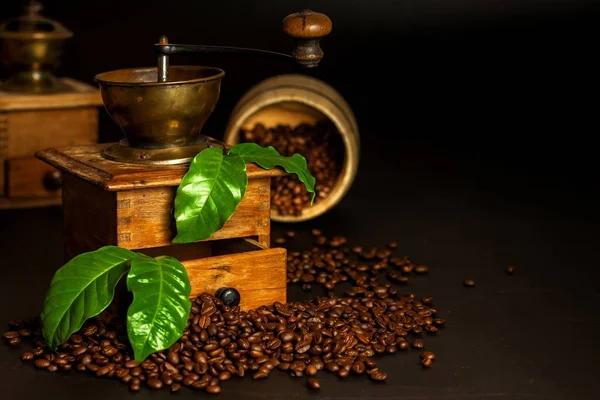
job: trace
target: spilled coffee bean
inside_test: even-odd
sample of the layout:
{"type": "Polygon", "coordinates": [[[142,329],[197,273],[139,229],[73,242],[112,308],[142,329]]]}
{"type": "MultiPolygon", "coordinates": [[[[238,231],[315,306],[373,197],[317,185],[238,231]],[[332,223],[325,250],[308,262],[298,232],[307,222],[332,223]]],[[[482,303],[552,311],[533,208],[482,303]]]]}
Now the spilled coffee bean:
{"type": "Polygon", "coordinates": [[[313,229],[311,234],[314,238],[313,247],[302,251],[294,251],[291,247],[289,242],[283,242],[288,250],[287,277],[287,283],[300,283],[305,290],[310,290],[313,284],[319,284],[325,287],[330,292],[334,290],[337,285],[349,281],[359,288],[377,281],[380,272],[386,272],[389,280],[395,283],[408,284],[411,275],[423,275],[428,273],[429,269],[426,265],[415,264],[408,256],[394,256],[393,252],[397,247],[396,242],[390,242],[386,248],[354,246],[349,246],[345,237],[341,236],[326,237],[321,230],[313,229]]]}

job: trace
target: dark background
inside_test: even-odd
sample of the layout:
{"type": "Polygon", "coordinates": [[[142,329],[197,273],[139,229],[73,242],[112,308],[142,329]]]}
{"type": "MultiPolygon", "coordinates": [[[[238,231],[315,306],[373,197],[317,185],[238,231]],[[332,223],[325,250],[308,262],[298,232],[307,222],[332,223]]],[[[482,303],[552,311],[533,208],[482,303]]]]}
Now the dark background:
{"type": "MultiPolygon", "coordinates": [[[[321,67],[310,73],[328,82],[346,98],[355,112],[361,129],[363,152],[375,152],[391,142],[399,153],[408,140],[484,162],[489,159],[500,162],[502,167],[518,174],[531,170],[571,182],[581,189],[588,189],[598,170],[591,136],[597,132],[598,48],[600,9],[598,2],[585,0],[444,0],[409,0],[401,1],[379,0],[287,0],[205,1],[105,0],[96,2],[82,1],[50,0],[43,2],[45,15],[61,22],[76,34],[67,42],[60,74],[91,83],[95,74],[113,69],[154,65],[153,45],[161,34],[167,35],[171,42],[256,47],[285,52],[292,50],[293,41],[281,32],[281,21],[287,14],[308,8],[328,14],[333,22],[333,33],[321,43],[326,55],[321,67]]],[[[226,70],[220,103],[204,129],[207,134],[220,138],[228,117],[237,100],[254,84],[273,74],[299,72],[295,67],[258,60],[208,57],[193,58],[173,57],[171,63],[192,63],[219,66],[226,70]]],[[[103,112],[102,141],[115,141],[121,134],[103,112]]],[[[5,1],[0,11],[1,19],[19,15],[22,1],[5,1]]]]}
{"type": "MultiPolygon", "coordinates": [[[[572,399],[594,398],[600,390],[596,365],[600,355],[600,304],[598,246],[599,199],[596,136],[598,132],[598,47],[600,8],[591,1],[376,0],[314,1],[171,1],[107,0],[99,2],[46,1],[46,14],[64,23],[76,35],[67,44],[60,74],[92,83],[94,75],[111,69],[154,65],[152,45],[162,33],[173,42],[250,46],[288,52],[293,42],[281,33],[281,20],[288,14],[308,7],[330,15],[335,29],[322,43],[326,59],[312,74],[330,83],[347,99],[356,114],[361,132],[362,159],[356,180],[344,202],[317,220],[291,226],[273,223],[274,236],[291,227],[299,231],[296,248],[307,248],[310,228],[321,227],[328,235],[342,234],[362,246],[380,246],[393,239],[400,243],[398,252],[430,267],[429,277],[413,278],[405,289],[421,296],[431,295],[449,327],[424,343],[438,355],[432,369],[424,371],[419,367],[417,351],[386,357],[378,365],[391,376],[383,386],[355,377],[340,385],[337,378],[323,373],[323,388],[318,394],[304,389],[304,381],[278,374],[261,383],[246,379],[225,383],[220,399],[286,399],[310,396],[328,399],[572,399]],[[517,264],[517,275],[508,278],[503,271],[509,263],[517,264]],[[466,289],[461,285],[464,278],[476,279],[476,288],[466,289]]],[[[5,211],[0,216],[0,322],[38,314],[53,272],[62,265],[61,216],[60,208],[5,211]]],[[[68,375],[44,373],[18,361],[19,351],[0,345],[0,384],[8,399],[53,398],[119,399],[174,398],[165,392],[130,394],[122,384],[80,374],[68,375]]],[[[219,66],[226,70],[221,100],[204,131],[219,138],[236,101],[254,84],[276,73],[298,72],[292,67],[259,61],[209,58],[178,61],[219,66]]],[[[115,140],[120,135],[103,113],[102,141],[115,140]]],[[[1,19],[20,14],[18,1],[4,2],[0,10],[1,19]]],[[[315,296],[289,285],[288,298],[294,300],[315,296]]],[[[197,398],[203,394],[182,390],[181,398],[197,398]]]]}

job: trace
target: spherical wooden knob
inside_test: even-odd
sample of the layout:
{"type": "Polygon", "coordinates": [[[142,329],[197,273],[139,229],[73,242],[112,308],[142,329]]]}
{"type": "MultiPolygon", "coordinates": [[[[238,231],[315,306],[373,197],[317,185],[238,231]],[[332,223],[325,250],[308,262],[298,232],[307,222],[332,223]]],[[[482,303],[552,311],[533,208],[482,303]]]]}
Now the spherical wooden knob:
{"type": "Polygon", "coordinates": [[[283,29],[285,33],[295,38],[302,39],[319,39],[329,34],[332,29],[332,21],[324,14],[314,12],[310,10],[303,10],[303,11],[289,15],[283,20],[283,29]]]}
{"type": "Polygon", "coordinates": [[[283,32],[297,40],[297,47],[291,54],[297,62],[306,67],[313,67],[317,66],[323,57],[324,53],[320,47],[320,39],[329,34],[332,29],[332,22],[326,15],[308,10],[304,10],[287,16],[283,21],[283,32]]]}

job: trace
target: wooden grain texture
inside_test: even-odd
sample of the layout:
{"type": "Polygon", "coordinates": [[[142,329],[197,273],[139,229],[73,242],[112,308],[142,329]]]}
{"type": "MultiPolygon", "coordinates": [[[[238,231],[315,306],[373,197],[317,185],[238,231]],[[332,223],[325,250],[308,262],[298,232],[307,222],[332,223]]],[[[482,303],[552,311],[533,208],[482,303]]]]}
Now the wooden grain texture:
{"type": "Polygon", "coordinates": [[[7,140],[2,158],[13,158],[33,155],[38,150],[50,147],[61,147],[82,145],[97,142],[98,132],[98,111],[94,106],[85,108],[36,110],[10,112],[5,114],[7,134],[7,140]]]}
{"type": "MultiPolygon", "coordinates": [[[[101,155],[101,150],[113,144],[94,144],[62,148],[49,148],[36,153],[37,157],[61,170],[66,171],[108,191],[122,191],[134,189],[173,186],[178,186],[189,165],[166,166],[147,166],[117,162],[105,159],[101,155]]],[[[280,168],[265,170],[253,164],[247,164],[247,174],[249,179],[255,179],[286,175],[285,171],[280,168]]]]}
{"type": "Polygon", "coordinates": [[[45,175],[57,170],[55,168],[39,160],[32,156],[8,160],[6,163],[6,196],[13,199],[27,197],[40,197],[51,196],[60,197],[60,190],[49,190],[44,184],[44,179],[45,175]]]}
{"type": "Polygon", "coordinates": [[[234,287],[241,293],[241,308],[245,310],[257,307],[277,301],[286,303],[286,263],[287,253],[285,249],[275,248],[227,255],[217,256],[208,258],[185,261],[183,263],[189,275],[192,288],[192,296],[196,296],[204,292],[213,293],[221,287],[234,287]]]}
{"type": "Polygon", "coordinates": [[[4,196],[5,192],[5,185],[6,177],[5,173],[6,169],[5,167],[6,161],[5,159],[7,154],[8,128],[8,119],[6,113],[0,113],[0,198],[4,196]]]}
{"type": "MultiPolygon", "coordinates": [[[[123,191],[117,192],[117,244],[122,247],[130,249],[137,249],[157,247],[170,245],[176,233],[175,221],[172,217],[172,209],[174,202],[176,187],[167,186],[123,191]]],[[[246,194],[231,217],[220,230],[215,233],[209,240],[214,240],[258,236],[261,242],[268,245],[270,232],[270,178],[249,179],[246,194]]]]}
{"type": "Polygon", "coordinates": [[[0,159],[0,198],[4,197],[5,196],[5,192],[6,172],[6,165],[7,161],[3,159],[0,159]]]}
{"type": "Polygon", "coordinates": [[[116,230],[116,193],[105,191],[87,182],[65,173],[63,179],[63,236],[66,262],[75,256],[82,253],[95,250],[103,246],[117,244],[116,230]]]}
{"type": "Polygon", "coordinates": [[[72,88],[71,92],[41,95],[1,92],[0,90],[0,112],[7,111],[15,111],[70,108],[77,107],[98,107],[103,105],[100,91],[95,87],[82,82],[67,78],[61,78],[62,81],[72,88]]]}
{"type": "Polygon", "coordinates": [[[247,309],[279,301],[286,302],[286,250],[281,248],[269,249],[270,235],[270,180],[273,175],[284,175],[283,171],[266,171],[253,165],[248,165],[248,186],[244,197],[227,223],[208,240],[184,245],[171,244],[175,233],[172,209],[177,186],[188,166],[163,167],[128,165],[106,160],[99,156],[100,145],[91,145],[59,150],[51,149],[37,153],[38,157],[63,171],[63,199],[65,258],[69,260],[76,255],[108,245],[116,245],[153,256],[170,255],[181,260],[190,274],[194,296],[203,292],[214,292],[223,286],[232,286],[239,290],[242,297],[242,308],[247,309]]]}

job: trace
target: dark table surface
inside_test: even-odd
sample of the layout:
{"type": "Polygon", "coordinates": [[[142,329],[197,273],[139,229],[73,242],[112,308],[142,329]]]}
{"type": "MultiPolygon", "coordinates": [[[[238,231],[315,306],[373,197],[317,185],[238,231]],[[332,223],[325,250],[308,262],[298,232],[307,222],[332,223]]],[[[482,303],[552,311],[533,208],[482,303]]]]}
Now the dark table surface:
{"type": "MultiPolygon", "coordinates": [[[[406,142],[400,147],[365,147],[360,172],[352,191],[339,207],[318,220],[297,225],[299,248],[308,237],[311,228],[322,228],[326,234],[345,234],[353,244],[384,246],[390,239],[399,242],[398,252],[430,267],[429,276],[411,279],[410,285],[400,289],[422,296],[433,295],[440,316],[447,320],[447,328],[425,339],[426,346],[438,355],[432,369],[420,369],[417,350],[386,356],[379,361],[380,368],[390,373],[386,384],[376,384],[365,377],[353,377],[342,381],[328,373],[321,373],[322,391],[308,391],[303,380],[276,371],[267,381],[235,380],[224,383],[221,399],[285,399],[305,397],[329,399],[530,399],[534,398],[567,399],[594,398],[600,389],[598,371],[600,324],[598,233],[596,179],[585,180],[576,171],[562,176],[551,157],[546,162],[554,168],[510,168],[514,161],[502,156],[492,161],[480,155],[406,142]],[[504,268],[513,262],[518,270],[514,276],[506,276],[504,268]],[[476,287],[467,289],[461,283],[466,277],[476,280],[476,287]]],[[[0,323],[38,314],[52,273],[61,265],[61,209],[48,208],[0,212],[0,267],[0,323]]],[[[184,389],[178,394],[145,390],[133,395],[123,384],[78,373],[66,374],[42,372],[19,360],[20,350],[0,345],[0,397],[6,399],[60,398],[115,399],[199,398],[209,395],[184,389]]],[[[309,298],[298,287],[289,287],[290,300],[309,298]]],[[[273,224],[275,235],[289,226],[273,224]]]]}

